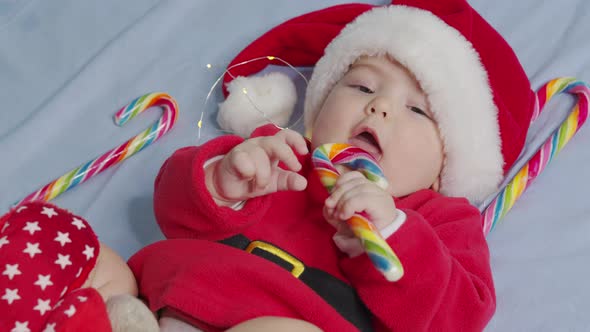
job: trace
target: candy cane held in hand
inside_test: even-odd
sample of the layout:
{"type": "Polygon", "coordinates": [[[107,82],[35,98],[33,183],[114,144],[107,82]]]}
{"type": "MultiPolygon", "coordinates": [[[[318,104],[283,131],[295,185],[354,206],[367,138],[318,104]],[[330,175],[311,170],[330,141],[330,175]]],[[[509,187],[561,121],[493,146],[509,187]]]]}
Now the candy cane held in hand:
{"type": "MultiPolygon", "coordinates": [[[[325,144],[313,150],[312,161],[323,185],[331,192],[340,174],[334,165],[342,165],[362,173],[366,178],[375,183],[383,189],[387,188],[388,184],[383,172],[377,163],[371,155],[363,150],[348,144],[325,144]]],[[[364,212],[356,212],[347,222],[356,237],[360,239],[363,247],[374,265],[385,277],[388,281],[398,281],[404,274],[403,266],[396,255],[364,212]]]]}
{"type": "Polygon", "coordinates": [[[517,174],[487,207],[483,213],[484,217],[483,230],[486,235],[493,229],[501,218],[508,212],[515,202],[545,168],[555,156],[577,132],[585,122],[588,116],[588,111],[590,96],[590,87],[585,83],[572,78],[558,78],[548,82],[537,91],[535,110],[531,122],[537,118],[548,100],[560,93],[567,93],[577,96],[578,100],[572,109],[568,117],[563,121],[561,125],[545,142],[538,151],[520,170],[517,174]]]}
{"type": "Polygon", "coordinates": [[[177,118],[178,108],[176,101],[166,93],[151,93],[138,97],[126,106],[122,108],[115,114],[114,119],[117,125],[122,126],[130,120],[147,109],[153,106],[160,106],[163,110],[162,116],[150,127],[121,145],[109,151],[98,157],[83,164],[42,187],[29,195],[14,205],[37,200],[48,201],[77,185],[87,180],[138,152],[158,139],[169,131],[175,123],[177,118]]]}

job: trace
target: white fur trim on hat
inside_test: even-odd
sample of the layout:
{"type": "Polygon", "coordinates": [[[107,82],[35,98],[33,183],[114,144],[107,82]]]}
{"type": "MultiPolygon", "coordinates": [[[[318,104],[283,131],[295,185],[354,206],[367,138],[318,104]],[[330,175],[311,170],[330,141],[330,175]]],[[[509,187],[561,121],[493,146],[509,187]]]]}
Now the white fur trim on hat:
{"type": "Polygon", "coordinates": [[[227,86],[229,94],[225,101],[219,104],[219,109],[217,120],[221,128],[247,138],[255,128],[270,122],[280,126],[286,126],[294,109],[297,96],[295,85],[287,75],[279,72],[272,72],[262,76],[243,77],[239,76],[232,80],[227,86]]]}
{"type": "Polygon", "coordinates": [[[495,190],[503,177],[503,160],[497,115],[497,108],[494,102],[486,71],[471,43],[458,31],[430,12],[412,7],[395,5],[375,8],[361,15],[345,27],[339,35],[326,47],[324,56],[318,61],[307,89],[304,112],[306,130],[311,130],[314,121],[332,87],[341,79],[353,62],[363,55],[390,55],[412,72],[427,96],[445,147],[445,163],[441,176],[441,193],[451,196],[465,196],[473,202],[479,202],[495,190]]]}

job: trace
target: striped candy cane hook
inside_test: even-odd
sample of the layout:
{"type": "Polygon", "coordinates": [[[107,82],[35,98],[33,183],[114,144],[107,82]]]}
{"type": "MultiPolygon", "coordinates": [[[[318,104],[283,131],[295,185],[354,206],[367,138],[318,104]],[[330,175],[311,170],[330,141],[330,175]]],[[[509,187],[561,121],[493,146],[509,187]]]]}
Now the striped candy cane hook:
{"type": "Polygon", "coordinates": [[[500,219],[511,209],[515,202],[545,168],[577,132],[585,122],[588,116],[588,108],[590,96],[590,87],[585,83],[572,78],[558,78],[550,81],[539,89],[536,94],[536,103],[531,122],[537,118],[547,102],[556,95],[562,93],[568,93],[577,97],[577,102],[571,110],[569,115],[560,126],[544,143],[537,152],[498,195],[486,208],[483,213],[484,217],[483,230],[486,235],[495,227],[500,219]]]}
{"type": "MultiPolygon", "coordinates": [[[[340,174],[335,165],[343,165],[361,172],[369,180],[375,183],[384,190],[388,187],[388,183],[379,164],[368,152],[348,144],[324,144],[315,149],[312,154],[312,162],[322,184],[331,192],[340,174]]],[[[360,241],[375,268],[380,271],[388,281],[397,281],[403,277],[404,269],[398,257],[370,220],[368,215],[363,212],[356,212],[347,222],[354,234],[360,241]]]]}
{"type": "Polygon", "coordinates": [[[112,166],[126,159],[151,144],[165,134],[172,128],[176,121],[178,112],[178,107],[176,102],[172,97],[165,93],[151,93],[138,97],[126,106],[120,109],[115,115],[114,120],[117,125],[122,126],[130,120],[147,109],[153,106],[160,106],[163,110],[162,116],[152,125],[139,134],[117,147],[108,151],[102,155],[83,164],[47,184],[15,204],[18,205],[27,202],[40,200],[44,201],[48,201],[79,184],[86,181],[112,166]]]}

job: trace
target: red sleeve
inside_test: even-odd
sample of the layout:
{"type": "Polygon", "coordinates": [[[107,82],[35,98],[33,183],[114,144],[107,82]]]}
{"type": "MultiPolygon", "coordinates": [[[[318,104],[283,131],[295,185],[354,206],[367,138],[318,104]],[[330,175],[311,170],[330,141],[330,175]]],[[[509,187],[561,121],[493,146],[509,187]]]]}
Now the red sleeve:
{"type": "MultiPolygon", "coordinates": [[[[266,212],[270,203],[270,196],[259,197],[249,200],[241,210],[235,211],[228,207],[217,206],[205,185],[204,163],[211,158],[228,153],[232,148],[244,141],[237,136],[221,136],[202,145],[182,148],[169,157],[161,168],[155,180],[154,197],[154,210],[157,221],[162,231],[167,238],[197,238],[215,241],[226,238],[241,232],[246,228],[259,221],[266,212]]],[[[264,126],[256,130],[252,136],[272,135],[278,131],[275,127],[264,126]]]]}
{"type": "Polygon", "coordinates": [[[480,212],[464,199],[444,197],[431,191],[422,191],[397,202],[397,206],[407,214],[406,222],[387,240],[404,265],[405,274],[399,282],[389,282],[374,268],[366,254],[352,258],[344,257],[340,263],[343,271],[376,318],[380,330],[413,331],[482,331],[495,311],[495,294],[491,272],[488,246],[482,231],[480,212]]]}

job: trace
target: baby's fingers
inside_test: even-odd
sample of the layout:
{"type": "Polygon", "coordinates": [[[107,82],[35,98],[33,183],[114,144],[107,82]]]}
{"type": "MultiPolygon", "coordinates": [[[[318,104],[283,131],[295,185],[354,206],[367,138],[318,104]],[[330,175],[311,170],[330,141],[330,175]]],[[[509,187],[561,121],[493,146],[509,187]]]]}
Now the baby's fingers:
{"type": "Polygon", "coordinates": [[[301,191],[305,189],[307,185],[307,179],[301,175],[294,172],[283,170],[278,170],[277,175],[277,186],[276,191],[285,191],[290,190],[297,191],[301,191]]]}
{"type": "Polygon", "coordinates": [[[299,162],[295,153],[302,155],[309,153],[306,142],[302,135],[290,129],[284,129],[271,138],[271,144],[269,144],[269,155],[272,160],[277,160],[284,163],[290,171],[298,171],[302,168],[299,162]]]}
{"type": "Polygon", "coordinates": [[[337,219],[334,215],[334,209],[332,208],[330,208],[325,205],[324,206],[323,211],[323,215],[326,221],[335,228],[338,229],[338,224],[342,223],[341,222],[341,220],[337,219]]]}
{"type": "Polygon", "coordinates": [[[341,219],[346,220],[352,217],[355,213],[365,211],[369,206],[374,198],[371,194],[372,193],[371,189],[366,186],[358,187],[351,191],[344,193],[335,208],[336,217],[341,219]]]}
{"type": "Polygon", "coordinates": [[[232,173],[240,179],[244,179],[248,180],[254,178],[256,171],[256,163],[247,151],[236,151],[231,153],[230,153],[228,162],[230,174],[232,173]]]}
{"type": "Polygon", "coordinates": [[[249,181],[251,186],[249,190],[262,189],[268,185],[270,181],[271,171],[271,167],[269,158],[264,150],[260,146],[256,146],[251,149],[232,151],[229,156],[229,173],[236,177],[242,181],[249,181]]]}
{"type": "Polygon", "coordinates": [[[301,169],[301,164],[289,146],[283,142],[278,142],[276,141],[266,147],[267,152],[270,159],[274,161],[279,161],[283,163],[289,170],[297,172],[301,169]]]}
{"type": "Polygon", "coordinates": [[[271,180],[272,167],[276,167],[276,163],[272,164],[270,159],[266,152],[262,149],[255,149],[252,153],[252,159],[255,164],[255,177],[253,183],[252,183],[255,188],[259,190],[265,189],[269,184],[271,180]]]}
{"type": "Polygon", "coordinates": [[[288,129],[284,129],[276,135],[283,138],[284,138],[284,142],[288,145],[300,155],[304,155],[309,152],[307,146],[306,142],[302,135],[292,130],[288,129]]]}
{"type": "Polygon", "coordinates": [[[332,192],[328,198],[325,202],[326,206],[331,208],[335,208],[338,203],[343,195],[351,190],[356,187],[364,184],[368,181],[361,173],[357,172],[350,172],[341,176],[337,181],[332,192]]]}

